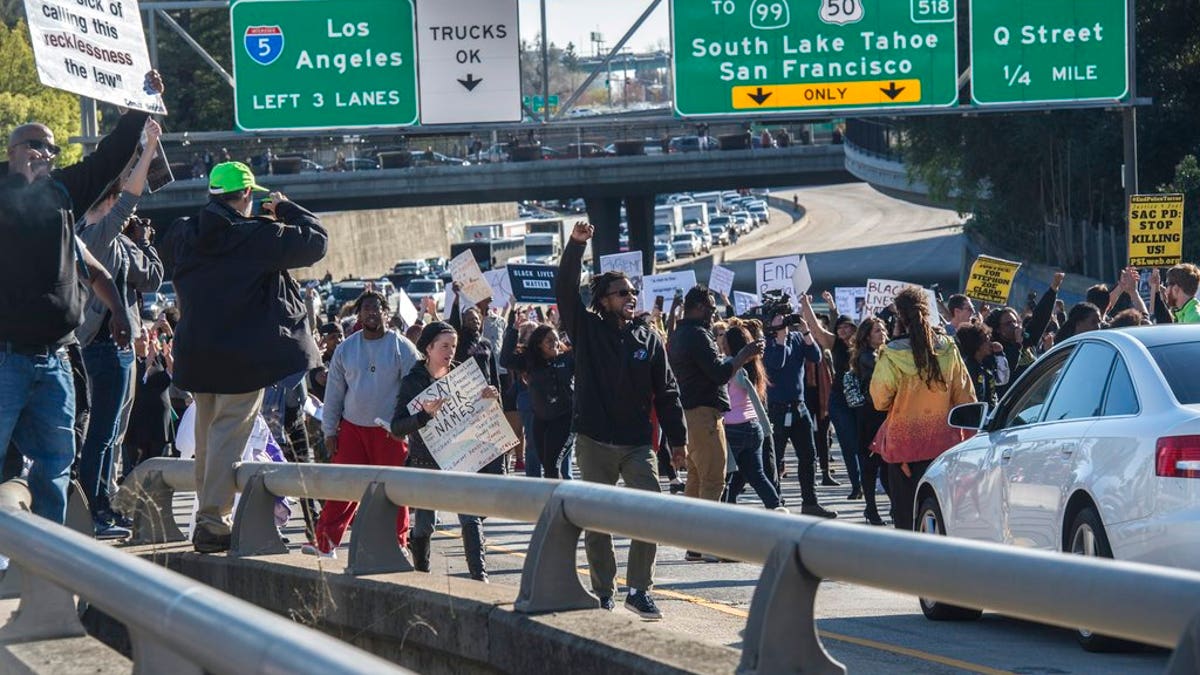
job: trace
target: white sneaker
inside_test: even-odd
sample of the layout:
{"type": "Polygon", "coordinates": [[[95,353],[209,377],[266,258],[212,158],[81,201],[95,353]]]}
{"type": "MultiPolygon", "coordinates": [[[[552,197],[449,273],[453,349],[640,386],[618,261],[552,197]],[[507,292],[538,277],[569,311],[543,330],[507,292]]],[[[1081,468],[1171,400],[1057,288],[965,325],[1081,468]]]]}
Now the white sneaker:
{"type": "Polygon", "coordinates": [[[787,507],[783,506],[778,506],[771,510],[778,512],[789,514],[791,513],[789,509],[787,507]]]}
{"type": "Polygon", "coordinates": [[[303,554],[328,559],[337,559],[337,553],[335,549],[328,552],[322,552],[315,544],[307,543],[301,546],[300,551],[303,554]]]}

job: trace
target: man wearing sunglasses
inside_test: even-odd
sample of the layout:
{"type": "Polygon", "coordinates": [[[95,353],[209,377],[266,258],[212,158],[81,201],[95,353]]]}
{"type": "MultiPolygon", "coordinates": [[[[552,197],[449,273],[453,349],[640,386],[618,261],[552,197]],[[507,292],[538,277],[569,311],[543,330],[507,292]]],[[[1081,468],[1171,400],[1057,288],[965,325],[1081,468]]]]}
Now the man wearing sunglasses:
{"type": "Polygon", "coordinates": [[[1164,288],[1167,304],[1171,310],[1174,323],[1200,323],[1200,301],[1196,297],[1200,284],[1200,268],[1193,264],[1187,263],[1170,268],[1166,274],[1166,282],[1164,288]]]}
{"type": "MultiPolygon", "coordinates": [[[[615,485],[621,478],[629,488],[660,492],[656,455],[652,449],[650,417],[652,406],[673,450],[672,462],[681,468],[687,456],[687,433],[678,388],[657,334],[643,321],[634,319],[638,306],[638,291],[622,272],[608,272],[592,278],[590,286],[592,295],[590,312],[579,295],[581,264],[587,241],[594,235],[593,225],[579,221],[562,256],[555,286],[562,327],[573,343],[577,358],[574,421],[577,436],[576,453],[582,480],[615,485]]],[[[627,608],[645,619],[657,620],[663,618],[649,592],[653,582],[656,548],[655,543],[634,541],[629,550],[627,608]]],[[[585,532],[585,546],[591,572],[591,583],[603,609],[614,609],[616,564],[611,535],[585,532]]]]}
{"type": "MultiPolygon", "coordinates": [[[[83,162],[56,169],[53,164],[61,151],[50,128],[36,122],[17,127],[7,138],[7,162],[0,164],[0,236],[6,244],[0,248],[0,384],[0,448],[7,448],[10,440],[33,463],[29,476],[33,512],[60,523],[64,521],[69,470],[74,457],[75,392],[66,346],[74,343],[74,330],[82,324],[86,282],[114,315],[110,330],[120,346],[129,345],[131,325],[110,275],[75,237],[74,223],[122,172],[137,145],[148,114],[132,110],[123,115],[115,128],[83,162]]],[[[162,94],[162,79],[153,71],[147,75],[147,85],[162,94]]]]}

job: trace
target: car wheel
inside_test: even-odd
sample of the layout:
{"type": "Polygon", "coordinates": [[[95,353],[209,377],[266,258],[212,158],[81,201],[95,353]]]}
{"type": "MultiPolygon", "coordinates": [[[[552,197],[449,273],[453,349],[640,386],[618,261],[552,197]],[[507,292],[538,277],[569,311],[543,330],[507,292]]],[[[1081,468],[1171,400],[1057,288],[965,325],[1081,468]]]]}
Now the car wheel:
{"type": "MultiPolygon", "coordinates": [[[[1094,507],[1089,506],[1080,511],[1071,522],[1068,553],[1093,557],[1113,558],[1111,547],[1099,515],[1094,507]]],[[[1091,652],[1106,653],[1136,650],[1139,645],[1118,638],[1097,634],[1081,628],[1077,630],[1077,640],[1084,650],[1091,652]]]]}
{"type": "MultiPolygon", "coordinates": [[[[919,598],[922,611],[926,618],[933,621],[968,621],[980,619],[983,610],[962,607],[924,598],[919,598]]],[[[946,534],[940,507],[935,497],[927,497],[922,501],[918,510],[917,524],[919,533],[942,536],[946,534]]]]}

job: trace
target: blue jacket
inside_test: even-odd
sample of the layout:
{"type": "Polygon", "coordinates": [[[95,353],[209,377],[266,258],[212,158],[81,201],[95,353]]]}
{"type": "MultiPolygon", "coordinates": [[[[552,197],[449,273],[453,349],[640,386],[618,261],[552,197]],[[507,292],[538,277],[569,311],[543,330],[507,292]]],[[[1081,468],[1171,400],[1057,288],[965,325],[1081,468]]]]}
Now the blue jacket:
{"type": "Polygon", "coordinates": [[[821,351],[815,343],[807,344],[799,333],[789,332],[785,345],[779,345],[775,339],[770,339],[767,343],[763,359],[769,380],[768,393],[768,404],[781,404],[804,401],[805,360],[818,364],[821,359],[821,351]]]}

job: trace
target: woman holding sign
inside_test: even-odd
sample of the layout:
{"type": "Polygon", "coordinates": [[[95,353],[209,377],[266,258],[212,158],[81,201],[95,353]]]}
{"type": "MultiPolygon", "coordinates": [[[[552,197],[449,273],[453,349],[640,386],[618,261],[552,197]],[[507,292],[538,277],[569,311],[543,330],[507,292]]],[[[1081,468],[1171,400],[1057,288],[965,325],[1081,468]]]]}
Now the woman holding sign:
{"type": "MultiPolygon", "coordinates": [[[[458,333],[448,323],[434,322],[424,328],[416,345],[422,358],[402,380],[395,413],[389,430],[394,437],[408,437],[409,451],[407,466],[426,469],[441,469],[418,432],[434,419],[447,401],[444,397],[433,400],[420,400],[415,412],[410,411],[410,405],[435,382],[448,376],[458,364],[453,361],[458,343],[458,333]]],[[[472,579],[487,583],[486,562],[483,544],[482,517],[459,514],[465,554],[472,579]]],[[[417,571],[429,572],[431,556],[430,540],[435,526],[436,513],[430,510],[416,510],[409,544],[417,571]]],[[[502,473],[503,454],[481,470],[481,473],[502,473]]],[[[492,387],[486,387],[482,393],[483,398],[498,399],[500,394],[492,387]]]]}

